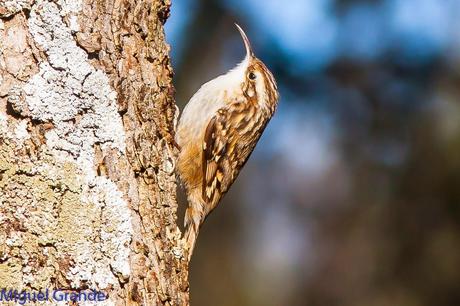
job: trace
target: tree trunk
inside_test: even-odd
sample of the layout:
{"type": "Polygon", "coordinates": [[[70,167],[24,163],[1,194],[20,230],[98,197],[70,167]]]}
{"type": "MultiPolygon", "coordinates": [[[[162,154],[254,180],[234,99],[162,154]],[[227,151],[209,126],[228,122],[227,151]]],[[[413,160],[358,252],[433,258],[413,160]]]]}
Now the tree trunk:
{"type": "Polygon", "coordinates": [[[162,26],[169,14],[170,0],[0,0],[0,287],[34,292],[47,289],[51,292],[56,288],[77,292],[93,289],[108,294],[107,302],[97,305],[188,305],[188,266],[180,241],[181,234],[176,224],[176,187],[174,171],[177,151],[174,140],[174,124],[176,113],[171,82],[172,72],[162,26]]]}

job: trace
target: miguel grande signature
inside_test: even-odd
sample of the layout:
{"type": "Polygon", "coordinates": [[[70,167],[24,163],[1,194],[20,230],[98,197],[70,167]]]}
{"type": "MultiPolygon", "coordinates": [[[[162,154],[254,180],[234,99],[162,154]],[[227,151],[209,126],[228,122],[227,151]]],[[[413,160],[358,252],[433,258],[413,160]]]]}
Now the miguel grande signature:
{"type": "Polygon", "coordinates": [[[21,305],[32,302],[49,301],[73,301],[77,302],[82,301],[105,301],[108,297],[104,292],[95,290],[76,291],[72,291],[59,289],[46,289],[38,291],[28,290],[20,290],[9,288],[10,289],[4,288],[0,290],[0,302],[15,302],[21,305]]]}

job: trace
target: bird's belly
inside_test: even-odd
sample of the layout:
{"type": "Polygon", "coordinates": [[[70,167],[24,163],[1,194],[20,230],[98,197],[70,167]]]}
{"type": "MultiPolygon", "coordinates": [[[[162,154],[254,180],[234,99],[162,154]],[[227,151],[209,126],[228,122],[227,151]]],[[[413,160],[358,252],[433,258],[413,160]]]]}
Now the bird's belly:
{"type": "Polygon", "coordinates": [[[182,182],[186,183],[186,187],[188,191],[197,188],[201,189],[202,167],[202,150],[201,146],[196,145],[196,142],[189,142],[182,146],[179,154],[178,161],[177,165],[180,177],[182,182]]]}

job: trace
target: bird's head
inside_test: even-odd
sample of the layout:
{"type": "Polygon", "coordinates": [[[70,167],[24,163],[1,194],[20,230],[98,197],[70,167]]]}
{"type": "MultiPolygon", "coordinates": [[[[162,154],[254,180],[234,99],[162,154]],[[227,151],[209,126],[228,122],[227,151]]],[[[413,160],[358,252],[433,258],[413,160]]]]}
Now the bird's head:
{"type": "Polygon", "coordinates": [[[274,110],[279,96],[276,82],[272,74],[262,61],[255,56],[249,40],[242,28],[237,24],[235,24],[241,35],[245,45],[246,53],[245,59],[238,66],[236,70],[240,72],[238,77],[242,78],[241,86],[243,93],[248,99],[252,101],[268,107],[274,110]]]}

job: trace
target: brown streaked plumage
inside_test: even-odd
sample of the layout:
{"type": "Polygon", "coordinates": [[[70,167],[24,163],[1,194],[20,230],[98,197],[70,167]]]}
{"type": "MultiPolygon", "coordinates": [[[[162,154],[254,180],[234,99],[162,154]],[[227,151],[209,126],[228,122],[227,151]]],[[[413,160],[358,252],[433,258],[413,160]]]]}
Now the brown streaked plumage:
{"type": "Polygon", "coordinates": [[[179,175],[185,186],[189,203],[185,217],[186,232],[184,236],[189,260],[192,254],[200,227],[208,215],[217,205],[224,194],[228,191],[251,154],[268,122],[275,112],[279,96],[274,78],[263,62],[256,58],[251,48],[248,38],[241,28],[237,25],[245,43],[246,51],[246,58],[235,69],[204,84],[190,100],[183,112],[179,122],[176,140],[181,148],[177,165],[179,175]]]}

